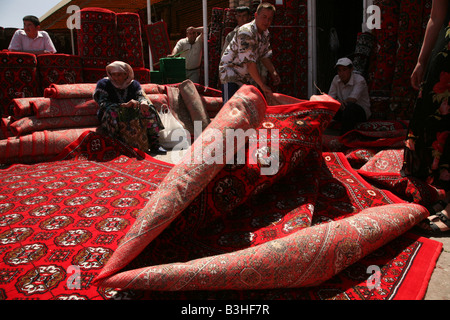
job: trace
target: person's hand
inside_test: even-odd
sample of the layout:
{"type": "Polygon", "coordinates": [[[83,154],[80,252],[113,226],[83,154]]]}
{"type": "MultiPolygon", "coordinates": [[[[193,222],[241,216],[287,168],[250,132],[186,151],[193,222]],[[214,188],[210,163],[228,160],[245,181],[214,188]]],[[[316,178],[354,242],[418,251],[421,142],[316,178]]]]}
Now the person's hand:
{"type": "Polygon", "coordinates": [[[341,110],[345,110],[346,104],[346,102],[344,101],[337,100],[341,103],[340,108],[341,110]]]}
{"type": "Polygon", "coordinates": [[[122,103],[120,106],[124,108],[128,108],[131,107],[131,101],[130,101],[126,103],[122,103]]]}
{"type": "Polygon", "coordinates": [[[416,90],[419,90],[424,77],[424,67],[422,64],[418,63],[413,71],[413,72],[411,76],[411,83],[412,87],[416,90]]]}
{"type": "Polygon", "coordinates": [[[275,85],[275,86],[280,84],[281,80],[281,79],[278,73],[276,72],[278,71],[274,71],[271,75],[273,85],[275,85]]]}
{"type": "Polygon", "coordinates": [[[355,103],[358,101],[354,98],[347,98],[344,102],[345,105],[353,103],[355,103]]]}
{"type": "Polygon", "coordinates": [[[263,92],[266,98],[271,98],[273,95],[273,93],[270,87],[266,85],[263,85],[261,88],[261,89],[263,92]]]}
{"type": "Polygon", "coordinates": [[[137,108],[139,106],[139,102],[133,99],[126,103],[124,103],[120,106],[127,108],[137,108]]]}

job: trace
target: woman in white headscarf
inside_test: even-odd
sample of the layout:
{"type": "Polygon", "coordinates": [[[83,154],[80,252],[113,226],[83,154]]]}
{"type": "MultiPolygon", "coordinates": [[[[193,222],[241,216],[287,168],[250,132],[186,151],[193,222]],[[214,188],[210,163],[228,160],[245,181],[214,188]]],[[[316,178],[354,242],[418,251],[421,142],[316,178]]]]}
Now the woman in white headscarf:
{"type": "Polygon", "coordinates": [[[130,65],[124,62],[116,61],[106,66],[106,77],[98,81],[93,97],[100,107],[98,117],[101,124],[99,130],[103,133],[120,140],[133,147],[141,150],[145,152],[164,153],[165,151],[159,144],[158,138],[160,130],[164,128],[156,110],[148,98],[143,91],[139,82],[134,79],[134,72],[130,65]]]}

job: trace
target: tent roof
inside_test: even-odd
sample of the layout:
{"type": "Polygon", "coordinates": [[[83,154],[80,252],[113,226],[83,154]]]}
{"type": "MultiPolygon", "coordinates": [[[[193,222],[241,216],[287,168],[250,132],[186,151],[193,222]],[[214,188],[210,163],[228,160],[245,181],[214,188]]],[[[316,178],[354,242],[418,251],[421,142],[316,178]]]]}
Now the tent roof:
{"type": "MultiPolygon", "coordinates": [[[[75,5],[81,8],[81,9],[89,7],[98,7],[108,9],[117,13],[124,12],[136,12],[147,7],[147,0],[126,0],[128,1],[120,0],[61,0],[61,1],[40,18],[41,22],[41,27],[43,30],[50,29],[63,29],[67,28],[66,23],[67,20],[70,15],[67,12],[67,8],[71,5],[75,5]]],[[[165,0],[151,0],[151,5],[160,2],[165,0]]]]}

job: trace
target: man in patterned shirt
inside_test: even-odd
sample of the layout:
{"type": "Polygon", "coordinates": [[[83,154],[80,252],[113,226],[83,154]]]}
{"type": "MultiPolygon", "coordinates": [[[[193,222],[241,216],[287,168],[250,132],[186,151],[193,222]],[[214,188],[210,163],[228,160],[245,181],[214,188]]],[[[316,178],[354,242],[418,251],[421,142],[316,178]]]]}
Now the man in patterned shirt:
{"type": "Polygon", "coordinates": [[[239,29],[231,42],[223,54],[219,67],[219,74],[222,85],[223,99],[223,103],[229,100],[232,96],[242,85],[247,84],[256,85],[266,97],[272,95],[272,90],[265,82],[258,70],[258,61],[262,63],[272,78],[272,83],[277,86],[280,82],[280,78],[271,60],[272,51],[269,40],[269,28],[273,20],[276,9],[272,4],[266,3],[261,3],[258,7],[253,21],[244,25],[239,29]]]}

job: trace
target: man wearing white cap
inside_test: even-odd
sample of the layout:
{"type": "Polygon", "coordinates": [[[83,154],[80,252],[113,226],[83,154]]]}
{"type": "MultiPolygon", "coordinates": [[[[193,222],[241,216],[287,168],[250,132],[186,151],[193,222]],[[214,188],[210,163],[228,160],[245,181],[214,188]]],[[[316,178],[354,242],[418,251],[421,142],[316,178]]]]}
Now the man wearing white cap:
{"type": "Polygon", "coordinates": [[[335,66],[337,73],[332,82],[328,94],[341,103],[341,107],[333,119],[342,123],[341,134],[343,134],[355,128],[357,123],[367,121],[371,115],[370,106],[370,101],[367,84],[363,76],[353,72],[353,64],[351,60],[345,57],[338,60],[335,66]]]}

